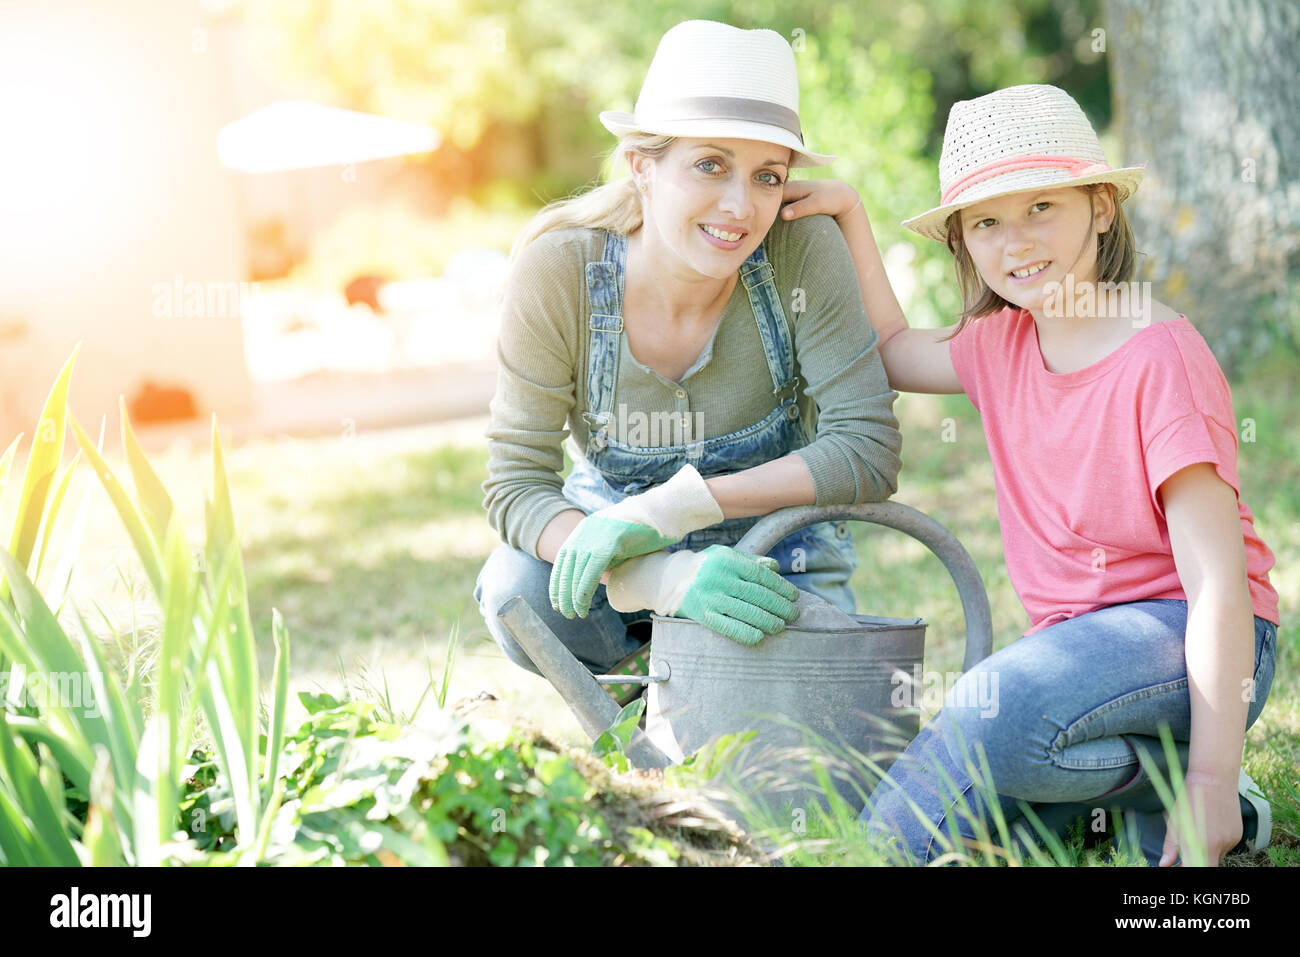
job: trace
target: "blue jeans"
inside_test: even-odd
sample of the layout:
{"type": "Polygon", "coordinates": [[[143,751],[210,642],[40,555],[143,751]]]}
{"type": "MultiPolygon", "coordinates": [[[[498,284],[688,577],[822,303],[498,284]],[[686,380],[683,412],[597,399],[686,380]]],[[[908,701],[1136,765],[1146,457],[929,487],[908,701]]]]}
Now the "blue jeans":
{"type": "MultiPolygon", "coordinates": [[[[1107,607],[1051,626],[999,650],[960,678],[945,697],[943,708],[900,755],[862,810],[861,821],[869,832],[900,837],[903,849],[914,863],[929,863],[946,850],[921,822],[907,802],[908,797],[949,842],[950,816],[962,837],[976,837],[974,825],[961,814],[961,795],[995,837],[991,814],[965,768],[964,754],[977,768],[976,741],[985,749],[992,786],[1008,825],[1024,815],[1021,803],[1086,802],[1128,783],[1139,768],[1137,756],[1119,734],[1159,737],[1161,724],[1167,724],[1175,741],[1189,741],[1191,712],[1185,656],[1186,600],[1149,600],[1107,607]]],[[[1246,729],[1256,722],[1273,681],[1277,625],[1255,617],[1254,695],[1248,710],[1246,729]]]]}

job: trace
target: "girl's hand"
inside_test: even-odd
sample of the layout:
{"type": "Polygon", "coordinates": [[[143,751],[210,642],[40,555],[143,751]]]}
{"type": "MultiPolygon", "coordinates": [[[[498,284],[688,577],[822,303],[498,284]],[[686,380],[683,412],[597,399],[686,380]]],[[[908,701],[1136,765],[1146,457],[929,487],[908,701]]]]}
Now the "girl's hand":
{"type": "Polygon", "coordinates": [[[787,204],[781,211],[782,218],[788,220],[816,214],[827,214],[837,218],[850,212],[862,203],[856,190],[848,184],[839,180],[822,179],[818,180],[787,180],[784,186],[782,201],[787,204]]]}
{"type": "Polygon", "coordinates": [[[1225,854],[1240,841],[1243,834],[1241,811],[1236,781],[1189,770],[1186,777],[1186,787],[1169,817],[1163,851],[1159,866],[1171,866],[1179,859],[1182,864],[1200,863],[1190,859],[1195,843],[1206,849],[1206,866],[1218,866],[1225,854]],[[1193,836],[1186,839],[1177,826],[1184,808],[1193,822],[1193,836]]]}

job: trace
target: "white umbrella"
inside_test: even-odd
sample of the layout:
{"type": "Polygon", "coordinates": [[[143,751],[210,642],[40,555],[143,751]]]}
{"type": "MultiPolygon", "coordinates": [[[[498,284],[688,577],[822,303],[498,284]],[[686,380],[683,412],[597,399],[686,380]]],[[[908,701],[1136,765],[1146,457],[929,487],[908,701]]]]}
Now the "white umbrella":
{"type": "Polygon", "coordinates": [[[437,131],[427,126],[355,111],[326,106],[309,101],[280,101],[264,107],[224,127],[218,134],[218,151],[221,162],[228,167],[248,173],[264,173],[332,165],[341,165],[435,150],[442,140],[437,131]]]}

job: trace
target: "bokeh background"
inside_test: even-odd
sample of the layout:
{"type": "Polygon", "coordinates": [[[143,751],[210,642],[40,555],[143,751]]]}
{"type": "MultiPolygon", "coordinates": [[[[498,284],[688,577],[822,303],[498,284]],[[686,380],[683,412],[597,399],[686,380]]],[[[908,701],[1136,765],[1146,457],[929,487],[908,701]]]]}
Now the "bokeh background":
{"type": "MultiPolygon", "coordinates": [[[[582,735],[549,685],[512,667],[490,641],[470,595],[477,570],[498,540],[481,511],[487,405],[495,383],[496,306],[514,236],[540,206],[613,175],[600,109],[630,109],[660,35],[682,19],[705,18],[780,31],[797,54],[803,124],[811,147],[841,157],[824,171],[859,188],[910,322],[927,327],[953,322],[959,303],[947,250],[900,229],[899,221],[934,205],[944,122],[951,103],[1015,83],[1055,83],[1073,94],[1099,129],[1112,164],[1148,163],[1148,175],[1130,212],[1155,295],[1191,317],[1230,375],[1240,422],[1243,494],[1278,561],[1273,580],[1283,599],[1282,649],[1271,703],[1247,743],[1293,774],[1300,740],[1297,650],[1289,625],[1300,608],[1300,438],[1295,387],[1300,321],[1295,292],[1300,231],[1299,8],[1290,0],[1204,0],[1155,4],[1133,0],[860,0],[605,3],[594,0],[156,0],[0,2],[0,420],[6,439],[33,428],[51,381],[79,341],[70,408],[93,435],[104,421],[106,450],[116,456],[120,396],[193,530],[201,529],[211,416],[222,427],[259,632],[269,645],[271,607],[280,608],[294,640],[294,688],[370,685],[409,710],[457,638],[452,697],[486,689],[579,742],[582,735]]],[[[1021,632],[1025,616],[1004,574],[989,463],[978,418],[964,397],[902,396],[905,469],[897,498],[944,521],[976,556],[992,599],[998,648],[1021,632]]],[[[961,609],[939,562],[896,532],[861,530],[860,610],[929,619],[931,666],[956,671],[961,661],[961,609]]],[[[90,510],[74,594],[147,640],[151,611],[126,538],[89,475],[69,495],[90,510]]]]}

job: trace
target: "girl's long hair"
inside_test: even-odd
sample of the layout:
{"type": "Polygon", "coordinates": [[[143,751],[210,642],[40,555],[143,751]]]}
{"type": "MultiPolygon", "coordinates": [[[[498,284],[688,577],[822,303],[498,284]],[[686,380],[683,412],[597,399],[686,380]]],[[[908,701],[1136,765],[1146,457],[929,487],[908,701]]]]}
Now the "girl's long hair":
{"type": "MultiPolygon", "coordinates": [[[[638,186],[630,174],[583,193],[548,204],[532,219],[516,239],[511,251],[512,262],[527,245],[548,231],[572,227],[601,228],[626,235],[642,226],[642,207],[638,186]]],[[[614,150],[614,156],[622,160],[630,150],[652,158],[658,158],[670,148],[676,137],[638,132],[633,132],[622,137],[614,150]]]]}
{"type": "MultiPolygon", "coordinates": [[[[963,239],[960,210],[950,215],[947,221],[947,244],[954,257],[954,266],[963,304],[963,312],[955,330],[940,341],[954,338],[970,322],[1009,307],[1016,308],[986,284],[970,256],[963,239]]],[[[1131,282],[1136,272],[1136,246],[1132,230],[1112,184],[1097,183],[1078,187],[1088,193],[1091,212],[1095,217],[1094,194],[1102,190],[1109,190],[1115,209],[1114,219],[1107,232],[1098,234],[1097,282],[1131,282]]]]}

